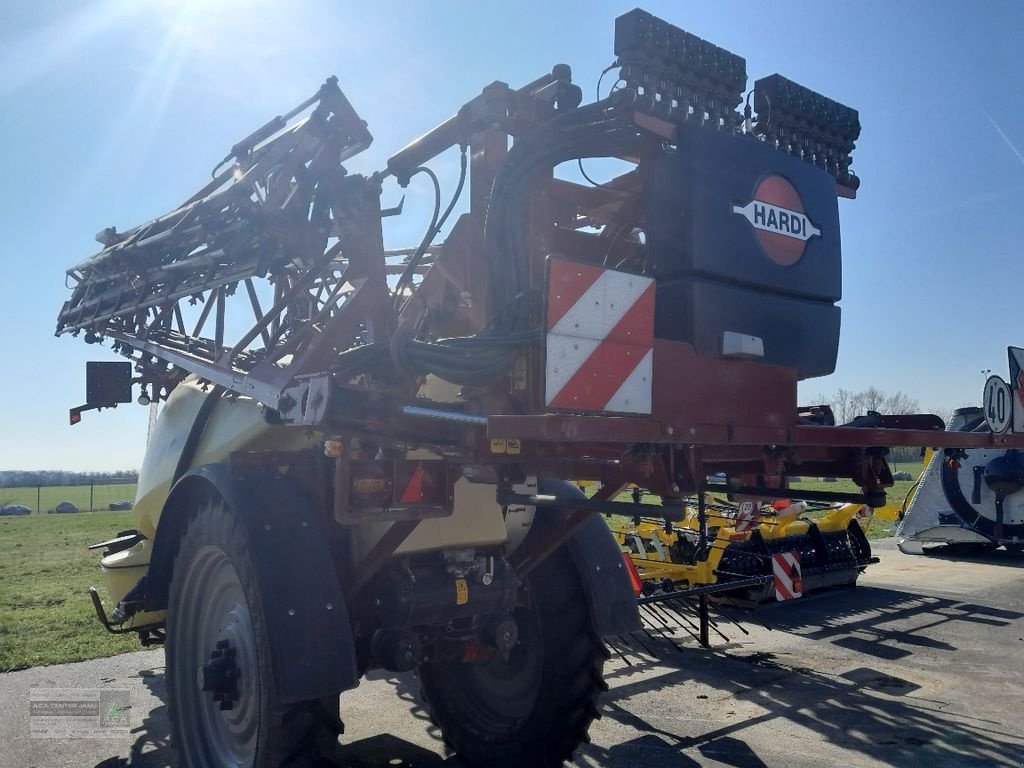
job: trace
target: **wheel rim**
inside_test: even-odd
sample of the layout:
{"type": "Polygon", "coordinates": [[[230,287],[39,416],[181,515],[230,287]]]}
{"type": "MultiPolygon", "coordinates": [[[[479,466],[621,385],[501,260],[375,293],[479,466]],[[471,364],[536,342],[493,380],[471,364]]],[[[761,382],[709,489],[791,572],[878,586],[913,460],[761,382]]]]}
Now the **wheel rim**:
{"type": "Polygon", "coordinates": [[[484,663],[460,664],[466,691],[475,704],[472,716],[490,729],[499,728],[511,729],[527,718],[533,710],[543,682],[544,651],[540,620],[535,608],[517,610],[516,617],[520,631],[519,641],[506,656],[497,653],[484,663]]]}
{"type": "Polygon", "coordinates": [[[183,580],[182,593],[188,597],[171,620],[177,623],[174,633],[177,639],[173,677],[175,683],[184,750],[190,764],[239,767],[254,765],[259,729],[259,679],[252,617],[238,573],[225,553],[214,547],[205,547],[197,552],[189,564],[183,580]],[[202,690],[202,668],[211,661],[211,654],[224,640],[234,651],[234,660],[237,671],[237,697],[232,697],[231,709],[223,709],[210,692],[202,690]]]}

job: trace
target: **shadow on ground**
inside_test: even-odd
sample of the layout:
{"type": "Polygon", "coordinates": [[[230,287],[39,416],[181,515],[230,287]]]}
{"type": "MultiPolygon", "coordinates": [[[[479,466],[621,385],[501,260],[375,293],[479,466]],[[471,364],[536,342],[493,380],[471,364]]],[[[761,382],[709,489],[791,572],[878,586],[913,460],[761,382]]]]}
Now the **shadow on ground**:
{"type": "Polygon", "coordinates": [[[1005,627],[1024,617],[1024,613],[978,604],[878,587],[862,586],[852,590],[840,590],[815,596],[802,602],[772,605],[756,614],[768,627],[794,633],[810,639],[827,641],[868,655],[890,660],[902,658],[919,649],[931,649],[937,651],[956,651],[956,647],[933,636],[937,629],[952,623],[964,623],[993,628],[1005,627]]]}
{"type": "Polygon", "coordinates": [[[950,703],[919,696],[917,683],[871,668],[870,657],[886,660],[900,659],[920,649],[929,649],[941,663],[953,664],[956,647],[932,637],[937,626],[963,621],[990,629],[1006,627],[1024,617],[1022,613],[979,604],[905,593],[898,590],[865,587],[829,593],[818,598],[770,608],[751,614],[769,627],[868,655],[868,665],[835,675],[804,668],[775,654],[745,651],[733,644],[715,652],[690,647],[680,655],[664,640],[647,638],[646,646],[656,645],[663,652],[659,661],[640,661],[645,654],[632,657],[633,666],[617,665],[606,676],[611,687],[602,709],[603,714],[644,734],[634,740],[608,749],[586,746],[578,752],[578,765],[612,767],[643,763],[646,768],[701,765],[690,756],[695,753],[736,768],[759,768],[766,764],[741,737],[749,728],[788,720],[818,734],[823,740],[870,759],[894,766],[1018,766],[1022,755],[1020,733],[1007,731],[1001,723],[943,712],[950,703]],[[711,698],[750,702],[766,710],[761,716],[707,728],[686,722],[688,695],[680,688],[678,711],[666,711],[663,716],[642,718],[622,704],[638,694],[699,682],[716,691],[711,698]]]}
{"type": "MultiPolygon", "coordinates": [[[[866,665],[835,676],[796,665],[783,654],[757,652],[731,643],[710,652],[688,644],[683,653],[662,640],[647,638],[645,645],[661,652],[658,660],[635,655],[628,666],[616,658],[607,665],[606,676],[611,688],[601,704],[602,715],[636,731],[636,737],[607,748],[586,744],[577,754],[577,766],[609,768],[643,765],[647,768],[686,768],[712,761],[736,768],[763,768],[767,764],[743,738],[752,728],[792,721],[851,753],[891,765],[972,766],[1018,765],[1021,757],[1020,734],[1006,732],[1001,724],[942,711],[949,703],[920,696],[917,684],[872,668],[871,657],[893,661],[922,648],[953,661],[954,646],[931,637],[935,627],[952,622],[970,622],[993,628],[1008,626],[1024,614],[983,605],[864,586],[820,601],[811,600],[756,614],[774,629],[864,653],[866,665]],[[765,714],[735,721],[687,719],[692,700],[686,686],[697,682],[713,691],[709,698],[757,704],[765,714]],[[679,695],[665,696],[664,714],[638,716],[630,698],[676,686],[679,695]],[[904,627],[910,619],[913,629],[886,626],[897,619],[904,627]]],[[[382,734],[343,745],[341,756],[347,768],[427,768],[464,766],[456,757],[445,758],[397,736],[382,734]]],[[[165,703],[153,709],[135,731],[136,739],[127,757],[113,757],[99,763],[95,768],[163,768],[173,766],[165,703]]],[[[440,746],[440,736],[418,696],[419,682],[413,675],[377,675],[392,684],[411,715],[440,746]]],[[[163,674],[144,669],[140,674],[156,697],[166,703],[163,674]]]]}
{"type": "MultiPolygon", "coordinates": [[[[163,671],[144,669],[138,673],[149,690],[162,703],[147,714],[140,726],[131,730],[135,738],[127,756],[110,757],[99,762],[94,768],[178,768],[173,750],[170,745],[166,687],[163,671]]],[[[444,758],[415,744],[390,734],[380,734],[375,736],[343,744],[339,756],[345,768],[464,768],[465,764],[453,756],[444,758]]],[[[440,732],[429,723],[429,716],[412,692],[418,690],[418,683],[412,675],[386,678],[395,685],[399,698],[409,703],[412,716],[429,724],[432,735],[440,742],[440,732]]],[[[339,763],[325,762],[321,765],[308,768],[336,768],[339,763]]],[[[376,673],[370,673],[374,677],[383,677],[376,673]]]]}
{"type": "Polygon", "coordinates": [[[928,548],[922,548],[922,556],[937,560],[943,560],[955,562],[974,563],[1019,569],[1024,569],[1024,551],[1013,551],[1005,549],[980,549],[976,547],[951,545],[928,548]]]}
{"type": "Polygon", "coordinates": [[[153,696],[162,702],[147,713],[140,726],[132,729],[132,734],[136,737],[130,749],[128,757],[119,756],[106,759],[97,764],[96,768],[162,768],[173,765],[167,714],[165,677],[162,670],[143,669],[137,673],[153,696]]]}

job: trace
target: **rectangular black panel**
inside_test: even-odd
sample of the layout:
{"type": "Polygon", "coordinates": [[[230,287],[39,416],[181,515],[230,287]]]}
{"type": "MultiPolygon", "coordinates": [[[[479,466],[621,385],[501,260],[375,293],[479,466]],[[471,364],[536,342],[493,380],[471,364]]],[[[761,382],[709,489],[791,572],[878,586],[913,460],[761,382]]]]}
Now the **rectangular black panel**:
{"type": "Polygon", "coordinates": [[[656,278],[701,276],[780,295],[787,295],[832,303],[841,298],[841,254],[836,182],[830,174],[751,136],[735,135],[686,123],[679,128],[678,149],[655,159],[648,187],[647,245],[656,278]]]}
{"type": "Polygon", "coordinates": [[[107,407],[122,403],[132,403],[132,364],[128,362],[86,362],[86,400],[89,405],[107,407]]]}
{"type": "Polygon", "coordinates": [[[764,344],[763,362],[797,369],[799,378],[803,379],[831,374],[835,368],[838,350],[840,326],[840,308],[831,304],[783,296],[698,278],[684,278],[658,282],[656,290],[655,335],[660,338],[690,342],[700,356],[715,357],[720,356],[722,334],[728,331],[760,337],[764,344]]]}

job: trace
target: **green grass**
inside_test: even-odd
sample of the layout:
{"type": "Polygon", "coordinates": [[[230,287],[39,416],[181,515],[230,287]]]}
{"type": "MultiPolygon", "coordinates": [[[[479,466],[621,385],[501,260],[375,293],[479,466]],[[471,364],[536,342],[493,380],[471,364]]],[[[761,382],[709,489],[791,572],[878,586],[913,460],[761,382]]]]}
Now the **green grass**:
{"type": "Polygon", "coordinates": [[[99,552],[86,550],[87,545],[110,538],[119,530],[136,527],[136,515],[132,512],[91,512],[74,515],[38,515],[0,518],[0,672],[34,666],[102,657],[141,648],[134,635],[118,636],[108,634],[97,621],[87,591],[89,585],[100,585],[99,552]]]}
{"type": "MultiPolygon", "coordinates": [[[[912,475],[913,480],[905,481],[895,481],[893,487],[887,489],[887,498],[889,503],[901,504],[924,469],[923,464],[919,461],[903,463],[894,463],[891,467],[893,472],[906,471],[912,475]]],[[[825,482],[818,478],[805,477],[798,483],[793,484],[794,488],[806,490],[815,490],[839,492],[856,492],[860,490],[849,480],[840,479],[835,482],[825,482]]],[[[877,516],[872,519],[868,532],[868,539],[884,538],[895,534],[896,523],[881,519],[877,516]]]]}
{"type": "MultiPolygon", "coordinates": [[[[887,490],[887,497],[889,502],[901,503],[923,470],[923,465],[919,462],[892,464],[892,472],[909,471],[914,479],[909,481],[895,481],[893,487],[887,490]]],[[[796,489],[853,493],[859,490],[850,480],[840,479],[834,482],[825,482],[820,478],[802,477],[800,482],[794,483],[792,487],[796,489]]],[[[872,519],[867,535],[869,539],[885,538],[894,535],[896,524],[876,517],[872,519]]],[[[614,529],[630,525],[633,519],[625,515],[604,516],[610,527],[614,529]]],[[[652,504],[660,504],[659,497],[645,495],[642,502],[652,504]]],[[[627,492],[619,495],[618,501],[631,501],[631,495],[627,492]]],[[[813,518],[820,515],[811,511],[807,516],[813,518]]]]}
{"type": "MultiPolygon", "coordinates": [[[[136,517],[134,512],[91,512],[74,515],[35,515],[20,517],[0,517],[0,671],[107,656],[139,648],[135,635],[115,636],[105,632],[96,619],[87,594],[88,586],[101,583],[98,552],[86,550],[87,545],[112,537],[118,530],[135,527],[136,517]]],[[[43,488],[44,509],[65,499],[87,507],[89,486],[43,488]]],[[[124,485],[96,486],[95,502],[134,498],[134,486],[124,485]]],[[[35,507],[35,489],[5,489],[0,489],[0,501],[35,507]],[[7,496],[12,492],[30,492],[28,501],[7,496]]],[[[799,488],[836,491],[856,491],[848,480],[829,483],[807,477],[795,486],[799,488]]],[[[872,538],[892,535],[893,525],[875,518],[868,535],[872,538]]],[[[912,485],[912,481],[900,481],[889,492],[889,499],[901,501],[912,485]]],[[[894,471],[907,470],[916,478],[922,468],[919,462],[893,466],[894,471]]],[[[628,524],[631,518],[616,515],[607,520],[612,527],[628,524]]],[[[657,503],[652,496],[644,501],[657,503]]]]}
{"type": "Polygon", "coordinates": [[[28,507],[37,513],[52,510],[61,502],[67,500],[74,504],[81,510],[97,509],[106,510],[112,501],[134,500],[136,491],[136,483],[123,484],[96,484],[92,490],[93,507],[90,507],[90,485],[56,486],[49,486],[38,489],[34,487],[22,487],[16,488],[0,487],[0,506],[19,504],[28,507]]]}

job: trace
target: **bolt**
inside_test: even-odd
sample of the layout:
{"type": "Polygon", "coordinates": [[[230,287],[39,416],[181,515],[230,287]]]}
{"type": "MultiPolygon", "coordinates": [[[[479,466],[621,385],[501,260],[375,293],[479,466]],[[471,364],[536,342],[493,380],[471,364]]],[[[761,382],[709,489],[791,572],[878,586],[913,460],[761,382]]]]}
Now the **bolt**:
{"type": "Polygon", "coordinates": [[[333,604],[329,602],[326,605],[326,609],[329,611],[333,610],[333,604]]]}
{"type": "Polygon", "coordinates": [[[289,616],[293,616],[295,615],[295,611],[293,608],[289,608],[287,612],[289,616]]]}

